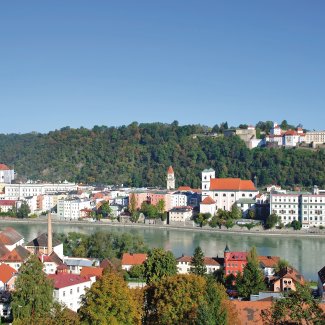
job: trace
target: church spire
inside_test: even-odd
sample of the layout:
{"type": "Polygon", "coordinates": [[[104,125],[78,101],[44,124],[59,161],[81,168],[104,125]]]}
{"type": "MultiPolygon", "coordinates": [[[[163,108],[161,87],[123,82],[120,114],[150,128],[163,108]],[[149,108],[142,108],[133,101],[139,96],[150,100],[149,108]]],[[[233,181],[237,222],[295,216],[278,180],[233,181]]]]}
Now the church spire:
{"type": "Polygon", "coordinates": [[[170,190],[175,189],[175,176],[174,171],[172,166],[169,166],[168,170],[167,171],[167,189],[170,190]]]}

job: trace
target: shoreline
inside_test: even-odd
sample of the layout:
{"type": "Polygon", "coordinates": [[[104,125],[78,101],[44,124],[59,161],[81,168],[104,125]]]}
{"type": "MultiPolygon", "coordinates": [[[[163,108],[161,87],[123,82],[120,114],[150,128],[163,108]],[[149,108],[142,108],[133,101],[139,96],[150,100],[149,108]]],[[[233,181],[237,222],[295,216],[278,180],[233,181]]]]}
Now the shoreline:
{"type": "MultiPolygon", "coordinates": [[[[101,226],[119,228],[141,228],[148,229],[167,230],[190,231],[211,233],[222,234],[232,234],[237,235],[239,234],[256,236],[282,236],[316,238],[320,238],[325,237],[325,232],[317,233],[311,233],[299,231],[285,230],[281,231],[277,230],[249,230],[229,229],[205,228],[184,226],[170,225],[157,225],[135,224],[108,223],[104,222],[97,222],[73,221],[62,221],[52,219],[52,224],[55,225],[87,226],[94,226],[96,227],[101,226]]],[[[8,219],[0,218],[0,227],[2,223],[25,224],[46,224],[48,219],[22,219],[12,218],[8,219]]]]}

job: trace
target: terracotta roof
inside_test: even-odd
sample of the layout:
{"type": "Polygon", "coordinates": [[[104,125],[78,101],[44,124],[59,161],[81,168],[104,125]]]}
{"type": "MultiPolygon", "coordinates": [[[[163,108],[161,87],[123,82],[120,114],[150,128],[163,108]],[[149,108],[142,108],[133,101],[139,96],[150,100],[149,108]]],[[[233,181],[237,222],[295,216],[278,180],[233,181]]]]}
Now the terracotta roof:
{"type": "Polygon", "coordinates": [[[172,166],[169,166],[167,173],[170,174],[174,174],[174,171],[172,166]]]}
{"type": "Polygon", "coordinates": [[[192,190],[191,187],[187,186],[181,186],[177,189],[180,191],[191,191],[192,190]]]}
{"type": "MultiPolygon", "coordinates": [[[[220,265],[220,264],[215,258],[209,257],[204,257],[204,264],[207,265],[220,265]]],[[[184,255],[176,259],[178,263],[179,262],[182,262],[191,263],[192,259],[192,256],[188,256],[184,255]]]]}
{"type": "MultiPolygon", "coordinates": [[[[38,247],[47,247],[48,243],[48,234],[46,233],[44,233],[42,234],[25,245],[25,246],[38,247]]],[[[52,240],[52,246],[54,247],[60,245],[61,243],[60,241],[54,238],[52,240]]]]}
{"type": "Polygon", "coordinates": [[[99,199],[104,197],[104,194],[100,192],[96,193],[95,193],[93,197],[95,199],[99,199]]]}
{"type": "Polygon", "coordinates": [[[227,261],[246,261],[247,259],[247,257],[248,253],[246,252],[230,252],[230,254],[228,258],[227,257],[227,261]]]}
{"type": "Polygon", "coordinates": [[[303,276],[295,269],[291,267],[286,267],[279,272],[274,275],[274,279],[271,281],[273,282],[285,277],[286,278],[290,278],[295,282],[299,282],[297,283],[304,284],[305,282],[305,280],[303,276]]]}
{"type": "Polygon", "coordinates": [[[53,251],[50,255],[45,255],[45,253],[42,258],[42,256],[42,255],[39,256],[39,260],[40,258],[41,262],[43,257],[43,263],[44,262],[46,262],[51,263],[51,262],[56,264],[59,265],[63,264],[63,262],[61,258],[53,251]]]}
{"type": "Polygon", "coordinates": [[[10,169],[7,165],[3,164],[0,164],[0,170],[10,170],[10,169]]]}
{"type": "Polygon", "coordinates": [[[210,205],[211,204],[215,204],[216,202],[209,196],[205,198],[201,203],[202,204],[210,205]]]}
{"type": "Polygon", "coordinates": [[[1,261],[6,262],[21,262],[23,263],[27,259],[30,254],[30,253],[28,250],[21,246],[17,246],[14,250],[6,254],[0,258],[1,261]]]}
{"type": "Polygon", "coordinates": [[[143,264],[146,260],[147,258],[147,254],[136,254],[124,253],[123,255],[121,264],[124,265],[139,265],[143,264]]]}
{"type": "Polygon", "coordinates": [[[325,283],[325,265],[318,273],[319,278],[322,283],[323,286],[325,283]]]}
{"type": "Polygon", "coordinates": [[[0,267],[0,282],[1,280],[4,284],[8,282],[12,277],[12,276],[16,274],[16,270],[6,264],[1,264],[0,267]]]}
{"type": "Polygon", "coordinates": [[[57,273],[59,274],[54,274],[48,275],[48,278],[53,280],[54,287],[55,289],[59,289],[71,286],[90,281],[89,277],[83,277],[79,275],[66,273],[57,273]]]}
{"type": "Polygon", "coordinates": [[[94,276],[98,277],[102,276],[103,272],[103,268],[99,267],[90,267],[84,266],[86,267],[83,267],[80,273],[80,276],[86,277],[87,276],[94,276]]]}
{"type": "Polygon", "coordinates": [[[24,237],[13,228],[9,227],[6,228],[0,232],[0,243],[4,244],[5,245],[13,245],[23,239],[24,237]]]}
{"type": "Polygon", "coordinates": [[[0,206],[15,206],[16,201],[14,200],[0,200],[0,206]]]}
{"type": "Polygon", "coordinates": [[[0,258],[6,254],[10,252],[6,247],[4,244],[0,244],[0,258]]]}
{"type": "Polygon", "coordinates": [[[272,267],[276,266],[280,259],[280,257],[276,256],[258,256],[258,259],[262,267],[272,267]]]}
{"type": "MultiPolygon", "coordinates": [[[[238,313],[238,317],[241,321],[241,323],[240,324],[250,325],[262,325],[264,324],[261,318],[261,311],[265,309],[270,309],[273,302],[269,301],[242,301],[234,300],[230,302],[235,306],[235,307],[238,313]]],[[[234,324],[235,325],[239,325],[239,324],[234,324]]]]}
{"type": "Polygon", "coordinates": [[[242,180],[239,178],[216,178],[210,180],[210,190],[222,190],[243,191],[257,191],[255,187],[253,182],[250,180],[242,180]]]}

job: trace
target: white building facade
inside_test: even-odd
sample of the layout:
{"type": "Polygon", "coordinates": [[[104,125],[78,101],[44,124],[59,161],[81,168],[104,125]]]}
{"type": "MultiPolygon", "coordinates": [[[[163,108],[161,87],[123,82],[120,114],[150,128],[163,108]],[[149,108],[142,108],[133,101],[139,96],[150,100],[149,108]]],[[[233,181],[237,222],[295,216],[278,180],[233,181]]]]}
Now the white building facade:
{"type": "Polygon", "coordinates": [[[58,200],[57,207],[57,216],[62,219],[74,220],[78,220],[81,216],[81,212],[80,211],[84,209],[91,209],[92,207],[91,201],[87,199],[71,198],[65,198],[67,199],[62,199],[58,200]]]}

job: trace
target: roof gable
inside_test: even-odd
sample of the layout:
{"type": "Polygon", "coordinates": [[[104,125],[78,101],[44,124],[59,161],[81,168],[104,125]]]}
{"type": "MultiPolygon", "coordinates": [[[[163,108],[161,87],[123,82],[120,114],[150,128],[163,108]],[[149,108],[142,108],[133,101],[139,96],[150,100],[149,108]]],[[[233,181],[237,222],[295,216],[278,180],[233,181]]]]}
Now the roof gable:
{"type": "MultiPolygon", "coordinates": [[[[48,235],[47,233],[43,233],[28,243],[27,242],[26,246],[37,247],[47,247],[48,245],[48,235]]],[[[55,247],[61,244],[62,243],[58,240],[54,238],[52,240],[52,247],[55,247]]]]}
{"type": "Polygon", "coordinates": [[[1,264],[0,267],[0,281],[4,282],[2,283],[6,283],[16,274],[16,270],[9,266],[10,265],[5,264],[1,264]]]}
{"type": "Polygon", "coordinates": [[[141,253],[136,254],[124,253],[123,255],[121,264],[124,265],[138,265],[142,264],[146,261],[147,257],[147,254],[139,254],[141,253]]]}
{"type": "Polygon", "coordinates": [[[77,285],[81,283],[88,282],[90,281],[89,277],[83,277],[79,275],[66,273],[57,273],[59,274],[54,274],[48,275],[48,278],[53,280],[53,284],[55,289],[59,289],[72,286],[77,285]]]}
{"type": "Polygon", "coordinates": [[[209,196],[208,196],[200,203],[202,204],[209,205],[217,203],[209,196]]]}
{"type": "Polygon", "coordinates": [[[3,164],[0,164],[0,170],[10,170],[10,169],[7,165],[3,164]]]}
{"type": "Polygon", "coordinates": [[[25,262],[30,254],[30,253],[28,250],[21,246],[17,246],[13,251],[9,252],[3,256],[2,256],[0,260],[4,262],[21,262],[21,263],[25,262]]]}
{"type": "Polygon", "coordinates": [[[24,238],[24,237],[13,228],[12,227],[8,227],[6,228],[0,232],[0,243],[4,244],[5,245],[13,245],[15,244],[24,238]]]}

